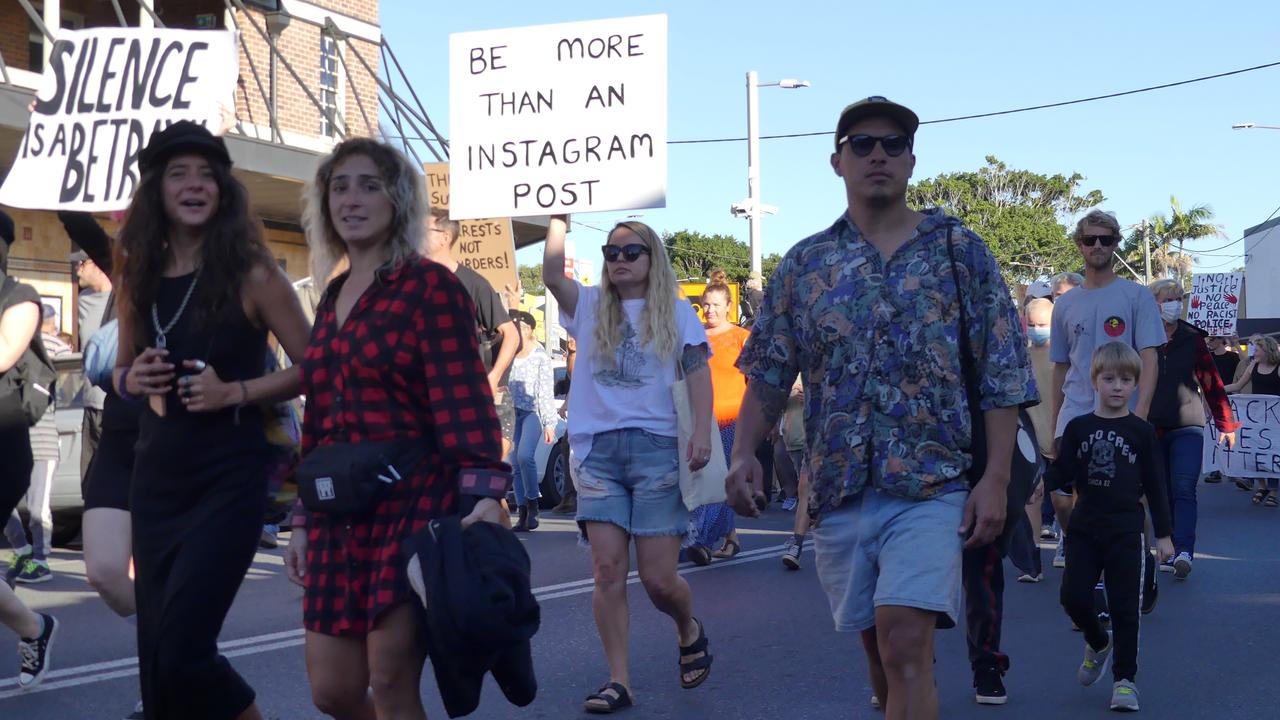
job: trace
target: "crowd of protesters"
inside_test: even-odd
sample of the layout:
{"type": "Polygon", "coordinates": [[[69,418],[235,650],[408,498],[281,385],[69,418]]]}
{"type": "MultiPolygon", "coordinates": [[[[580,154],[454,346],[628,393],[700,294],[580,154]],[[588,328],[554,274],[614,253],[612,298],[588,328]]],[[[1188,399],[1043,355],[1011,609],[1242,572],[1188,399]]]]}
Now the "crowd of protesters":
{"type": "MultiPolygon", "coordinates": [[[[439,637],[424,643],[420,604],[431,572],[421,543],[440,541],[450,517],[469,528],[511,525],[508,490],[514,498],[517,533],[539,528],[539,452],[566,417],[571,486],[560,509],[573,511],[591,555],[594,615],[608,678],[585,698],[584,711],[611,714],[634,704],[629,659],[628,575],[633,556],[646,596],[674,625],[680,688],[695,689],[711,675],[713,617],[677,570],[682,557],[702,566],[740,553],[734,518],[759,516],[774,491],[796,518],[781,561],[795,571],[808,540],[836,630],[859,635],[876,704],[891,718],[936,718],[935,631],[965,622],[977,703],[1004,704],[1010,659],[1001,649],[1003,561],[1018,537],[1057,539],[1062,607],[1086,640],[1078,680],[1088,686],[1112,670],[1111,710],[1137,710],[1138,626],[1157,598],[1157,567],[1185,581],[1193,570],[1205,405],[1226,448],[1236,439],[1229,392],[1280,395],[1280,346],[1270,337],[1250,337],[1248,360],[1183,320],[1183,288],[1173,279],[1143,287],[1113,272],[1121,231],[1115,216],[1095,209],[1071,233],[1084,270],[1039,283],[1019,307],[984,240],[953,215],[906,205],[919,120],[912,110],[878,96],[851,103],[838,117],[830,163],[848,202],[829,226],[793,245],[769,279],[751,278],[739,309],[724,273],[712,276],[699,301],[705,322],[681,296],[663,241],[648,224],[624,221],[607,232],[599,286],[565,277],[566,216],[549,218],[542,271],[571,341],[569,398],[557,408],[551,357],[535,340],[536,321],[453,256],[459,223],[428,207],[419,171],[394,147],[373,139],[344,140],[322,159],[306,191],[304,216],[312,263],[309,294],[292,285],[270,256],[223,141],[198,125],[182,121],[155,135],[140,155],[140,185],[113,241],[89,215],[62,213],[82,294],[86,374],[99,339],[114,343],[85,415],[85,554],[89,581],[115,613],[136,625],[141,699],[132,718],[261,718],[253,687],[218,650],[217,637],[259,543],[275,540],[268,488],[296,467],[300,497],[284,557],[289,579],[301,586],[307,668],[315,707],[335,718],[425,718],[419,686],[428,654],[436,667],[456,661],[439,637]],[[272,455],[269,407],[304,397],[298,457],[272,455]],[[723,447],[725,500],[686,507],[681,479],[717,465],[723,447]],[[1018,433],[1032,435],[1033,456],[1019,463],[1018,433]],[[749,330],[730,321],[737,309],[750,319],[749,330]],[[333,468],[374,468],[349,478],[333,468]]],[[[10,583],[49,580],[49,489],[58,450],[51,412],[34,426],[1,427],[0,515],[14,553],[10,583]],[[26,496],[31,539],[14,509],[26,496]]],[[[33,289],[6,278],[0,320],[0,374],[15,377],[34,342],[51,357],[67,352],[33,289]]],[[[34,687],[48,674],[59,622],[26,606],[7,584],[0,585],[0,620],[20,638],[20,687],[34,687]]],[[[1276,485],[1259,480],[1252,502],[1276,507],[1276,485]]],[[[1045,580],[1037,547],[1019,581],[1045,580]]],[[[12,223],[0,216],[5,252],[14,239],[12,223]]]]}

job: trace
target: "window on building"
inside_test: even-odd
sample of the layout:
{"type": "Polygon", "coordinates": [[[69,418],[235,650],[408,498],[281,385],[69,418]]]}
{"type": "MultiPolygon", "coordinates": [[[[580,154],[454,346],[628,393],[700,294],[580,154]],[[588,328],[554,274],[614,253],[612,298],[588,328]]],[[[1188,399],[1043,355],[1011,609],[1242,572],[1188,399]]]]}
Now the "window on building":
{"type": "MultiPolygon", "coordinates": [[[[28,18],[28,46],[29,68],[32,72],[43,73],[43,59],[44,39],[43,35],[35,23],[28,18]]],[[[66,29],[83,29],[85,25],[85,17],[78,13],[63,10],[60,14],[61,28],[66,29]]],[[[35,10],[42,12],[41,4],[34,4],[35,10]]]]}
{"type": "Polygon", "coordinates": [[[341,122],[338,112],[340,107],[339,98],[339,50],[337,40],[322,33],[321,38],[320,77],[320,86],[319,99],[325,111],[322,115],[320,125],[320,134],[327,137],[336,137],[338,133],[336,125],[341,122]]]}

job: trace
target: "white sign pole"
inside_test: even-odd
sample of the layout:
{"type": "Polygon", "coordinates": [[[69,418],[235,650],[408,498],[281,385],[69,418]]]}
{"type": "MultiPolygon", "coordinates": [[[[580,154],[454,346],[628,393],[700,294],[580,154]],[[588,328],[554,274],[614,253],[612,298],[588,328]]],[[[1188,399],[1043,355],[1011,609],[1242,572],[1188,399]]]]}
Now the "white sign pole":
{"type": "Polygon", "coordinates": [[[155,132],[183,119],[199,122],[214,131],[220,124],[222,102],[231,103],[239,68],[234,31],[191,30],[149,30],[137,28],[96,28],[82,31],[59,31],[52,45],[29,124],[12,167],[0,190],[0,204],[23,208],[107,211],[127,208],[139,181],[136,158],[155,132]]]}
{"type": "Polygon", "coordinates": [[[661,207],[665,206],[667,166],[667,16],[646,16],[453,34],[450,38],[451,215],[455,220],[494,216],[524,216],[661,207]]]}

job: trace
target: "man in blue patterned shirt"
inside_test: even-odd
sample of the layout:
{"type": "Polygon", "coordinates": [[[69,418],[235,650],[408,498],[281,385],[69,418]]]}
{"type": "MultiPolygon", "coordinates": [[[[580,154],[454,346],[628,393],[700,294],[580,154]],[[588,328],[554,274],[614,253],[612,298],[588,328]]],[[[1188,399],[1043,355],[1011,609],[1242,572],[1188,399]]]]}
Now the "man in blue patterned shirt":
{"type": "Polygon", "coordinates": [[[1017,312],[993,257],[983,241],[954,218],[937,211],[917,212],[906,205],[906,188],[914,166],[915,112],[878,96],[848,105],[839,118],[831,166],[845,184],[848,206],[832,226],[794,245],[770,278],[764,304],[738,363],[750,384],[740,412],[727,488],[736,512],[754,516],[763,473],[750,452],[779,418],[798,373],[805,383],[805,424],[811,477],[809,513],[821,522],[814,534],[818,568],[838,631],[861,632],[875,691],[890,718],[937,718],[938,708],[932,668],[934,627],[954,627],[960,605],[962,548],[989,544],[1002,530],[1018,407],[1038,400],[1017,312]],[[967,475],[971,426],[958,343],[960,312],[964,312],[981,388],[989,462],[982,480],[970,491],[967,475]],[[960,287],[954,282],[948,245],[953,245],[960,287]]]}

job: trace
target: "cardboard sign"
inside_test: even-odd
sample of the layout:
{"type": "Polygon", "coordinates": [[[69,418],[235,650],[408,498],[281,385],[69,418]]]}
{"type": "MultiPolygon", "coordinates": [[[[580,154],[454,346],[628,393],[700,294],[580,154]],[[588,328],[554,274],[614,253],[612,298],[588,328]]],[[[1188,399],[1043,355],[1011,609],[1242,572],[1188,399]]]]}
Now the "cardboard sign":
{"type": "Polygon", "coordinates": [[[452,208],[458,219],[488,216],[522,216],[665,207],[667,163],[667,16],[647,16],[454,34],[450,36],[450,116],[453,186],[452,208]]]}
{"type": "Polygon", "coordinates": [[[1229,336],[1235,334],[1243,283],[1243,273],[1209,273],[1193,275],[1193,286],[1188,308],[1187,322],[1203,330],[1212,336],[1229,336]]]}
{"type": "Polygon", "coordinates": [[[192,120],[215,130],[220,125],[220,101],[231,104],[239,67],[234,31],[211,31],[117,28],[96,28],[88,30],[58,32],[40,84],[33,113],[14,163],[0,190],[0,204],[33,209],[118,210],[128,207],[139,181],[137,157],[154,133],[181,119],[192,120]]]}
{"type": "Polygon", "coordinates": [[[1218,429],[1210,418],[1205,428],[1202,458],[1204,472],[1218,471],[1228,477],[1280,477],[1280,397],[1268,395],[1230,395],[1229,399],[1235,419],[1243,424],[1236,432],[1236,444],[1230,449],[1222,447],[1218,429]]]}
{"type": "MultiPolygon", "coordinates": [[[[511,220],[505,217],[459,220],[460,232],[459,239],[452,249],[455,259],[483,276],[499,293],[508,285],[514,288],[519,286],[515,254],[514,237],[511,220]]],[[[450,210],[451,219],[455,219],[450,203],[450,167],[448,163],[429,163],[424,165],[430,208],[450,210]]]]}

